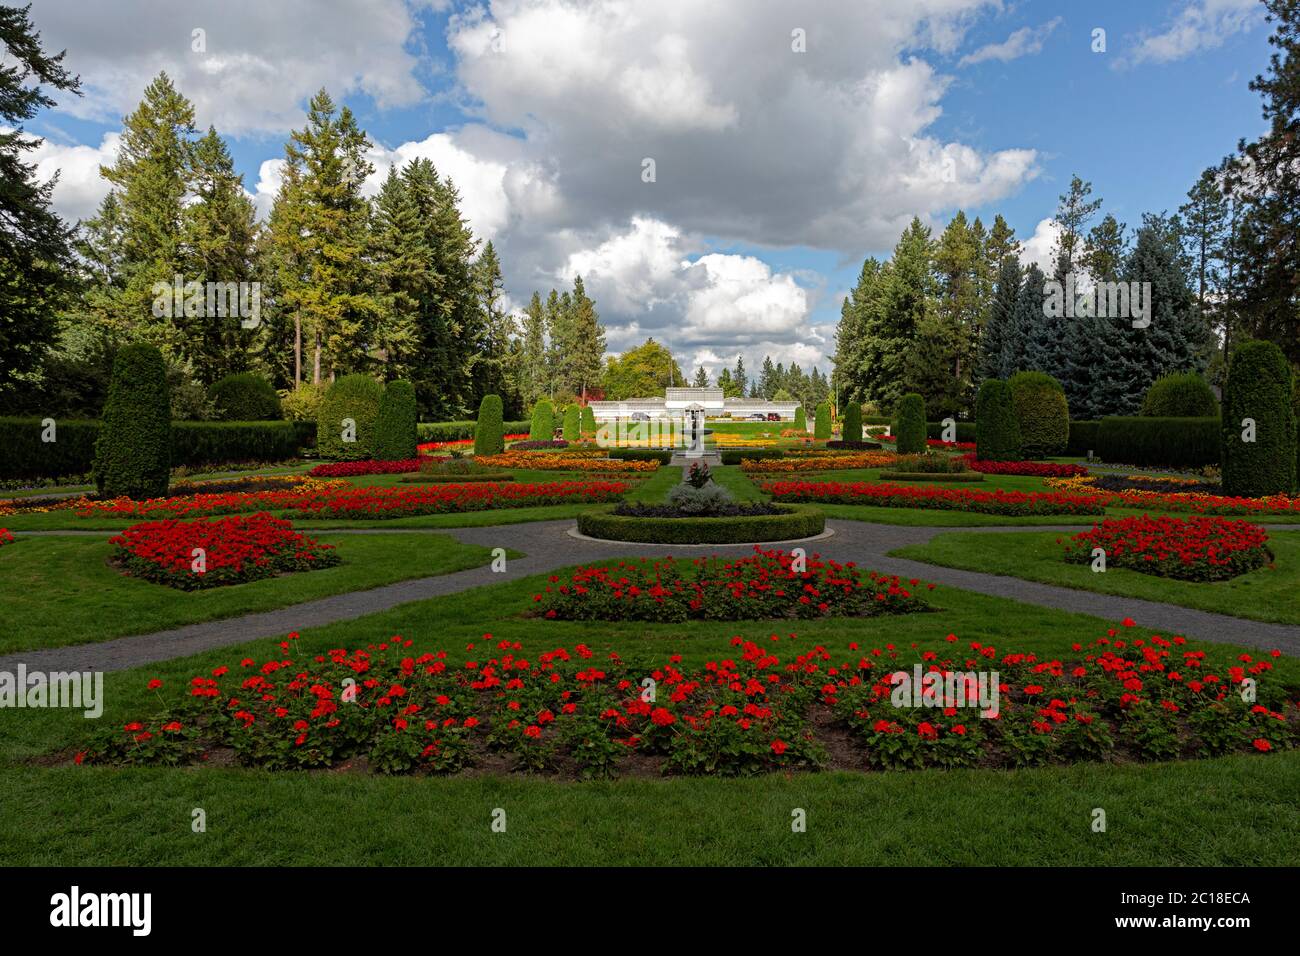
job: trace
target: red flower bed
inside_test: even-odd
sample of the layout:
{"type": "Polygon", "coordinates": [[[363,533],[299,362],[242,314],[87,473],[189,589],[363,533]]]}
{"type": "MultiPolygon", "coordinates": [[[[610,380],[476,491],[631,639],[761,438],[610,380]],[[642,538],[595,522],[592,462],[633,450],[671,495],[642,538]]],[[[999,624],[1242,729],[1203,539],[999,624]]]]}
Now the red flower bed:
{"type": "Polygon", "coordinates": [[[1028,492],[902,485],[889,483],[789,481],[770,481],[762,484],[762,490],[780,502],[813,502],[966,511],[1012,516],[1039,515],[1086,515],[1103,513],[1106,495],[1081,495],[1056,492],[1028,492]]]}
{"type": "Polygon", "coordinates": [[[331,478],[351,477],[367,475],[417,472],[425,458],[418,457],[413,459],[386,461],[375,461],[371,460],[336,462],[326,463],[315,466],[309,473],[312,477],[331,478]]]}
{"type": "Polygon", "coordinates": [[[453,483],[405,488],[343,487],[319,484],[310,488],[279,491],[200,495],[178,498],[156,499],[140,502],[122,498],[107,502],[88,502],[76,513],[80,516],[179,517],[228,514],[259,510],[279,510],[298,518],[322,517],[347,519],[388,518],[543,505],[603,503],[620,499],[632,486],[622,481],[558,481],[535,483],[453,483]]]}
{"type": "MultiPolygon", "coordinates": [[[[927,438],[926,443],[927,447],[949,450],[974,451],[977,445],[972,442],[947,442],[939,439],[927,438]]],[[[892,444],[896,443],[896,436],[879,434],[874,436],[871,440],[892,444]]]]}
{"type": "Polygon", "coordinates": [[[293,633],[264,661],[248,657],[195,676],[177,688],[152,679],[163,712],[98,731],[75,762],[174,765],[204,762],[215,749],[232,753],[241,764],[275,770],[334,766],[362,755],[374,771],[455,773],[488,760],[522,771],[550,770],[587,777],[613,776],[632,754],[665,772],[728,775],[824,766],[827,752],[818,734],[831,722],[849,731],[847,742],[837,733],[838,756],[863,768],[890,769],[966,766],[1016,767],[1087,760],[1165,760],[1177,757],[1264,753],[1296,746],[1299,713],[1282,682],[1271,679],[1272,663],[1248,654],[1214,660],[1181,638],[1127,636],[1113,631],[1061,659],[1007,651],[951,635],[934,650],[848,644],[834,653],[823,645],[801,648],[796,634],[753,641],[733,636],[730,653],[691,667],[677,655],[633,666],[614,654],[599,657],[587,646],[533,648],[485,635],[462,653],[416,649],[400,636],[354,650],[302,651],[293,633]],[[998,698],[995,712],[964,691],[959,699],[898,702],[894,674],[917,669],[934,675],[983,674],[998,698]],[[1255,702],[1243,702],[1239,689],[1248,676],[1256,682],[1255,702]]]}
{"type": "Polygon", "coordinates": [[[753,555],[742,559],[700,558],[687,562],[672,558],[580,567],[564,582],[554,574],[544,592],[534,595],[535,612],[547,618],[567,620],[639,621],[730,620],[770,618],[808,618],[826,616],[871,616],[929,610],[925,600],[908,588],[919,588],[921,583],[861,570],[852,562],[840,564],[813,553],[798,570],[791,553],[755,546],[753,555]]]}
{"type": "Polygon", "coordinates": [[[262,513],[207,521],[168,520],[134,525],[109,540],[115,547],[115,559],[130,575],[185,590],[189,590],[235,584],[286,573],[333,566],[341,561],[330,545],[323,545],[295,531],[289,522],[262,513]]]}
{"type": "Polygon", "coordinates": [[[1088,469],[1077,464],[1028,461],[980,461],[974,453],[962,456],[972,470],[988,474],[1018,475],[1049,478],[1065,478],[1088,474],[1088,469]]]}
{"type": "MultiPolygon", "coordinates": [[[[424,442],[417,445],[417,450],[422,453],[432,451],[447,449],[463,449],[474,446],[474,438],[452,440],[424,442]]],[[[502,440],[509,442],[523,440],[529,437],[528,433],[505,434],[502,440]]]]}
{"type": "Polygon", "coordinates": [[[1093,548],[1104,548],[1107,566],[1117,566],[1166,577],[1198,581],[1225,580],[1264,566],[1272,561],[1272,554],[1266,546],[1268,535],[1263,529],[1247,522],[1214,517],[1197,517],[1186,519],[1171,517],[1154,518],[1144,516],[1104,520],[1089,531],[1077,534],[1064,544],[1066,561],[1077,563],[1091,563],[1093,548]]]}
{"type": "Polygon", "coordinates": [[[12,544],[14,540],[12,533],[6,528],[0,528],[0,546],[7,544],[12,544]]]}

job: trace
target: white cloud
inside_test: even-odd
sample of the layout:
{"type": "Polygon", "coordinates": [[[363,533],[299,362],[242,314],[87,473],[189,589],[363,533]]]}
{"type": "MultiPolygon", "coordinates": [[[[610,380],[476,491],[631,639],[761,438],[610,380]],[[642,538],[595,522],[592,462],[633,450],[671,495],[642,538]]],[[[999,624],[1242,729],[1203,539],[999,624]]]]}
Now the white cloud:
{"type": "Polygon", "coordinates": [[[1161,33],[1140,33],[1135,47],[1126,58],[1117,61],[1117,65],[1146,62],[1164,63],[1178,60],[1202,51],[1219,47],[1233,35],[1250,30],[1263,20],[1264,8],[1258,0],[1189,0],[1161,33]]]}
{"type": "Polygon", "coordinates": [[[67,49],[66,67],[82,76],[85,97],[61,97],[60,109],[79,117],[112,123],[135,108],[145,87],[163,69],[182,92],[194,102],[200,128],[214,123],[224,135],[283,131],[301,122],[304,101],[323,86],[336,97],[364,92],[381,107],[410,105],[426,94],[414,74],[420,59],[406,47],[419,21],[404,0],[334,0],[327,4],[305,0],[224,0],[197,8],[187,4],[135,0],[89,5],[82,0],[42,0],[31,14],[48,50],[67,49]],[[196,51],[194,30],[202,30],[203,51],[196,51]]]}
{"type": "Polygon", "coordinates": [[[959,66],[971,65],[990,60],[1005,62],[1027,55],[1035,54],[1041,51],[1046,40],[1062,21],[1062,17],[1057,17],[1037,27],[1024,27],[1012,32],[1004,42],[986,45],[961,58],[959,66]]]}
{"type": "Polygon", "coordinates": [[[1055,268],[1055,254],[1060,235],[1060,226],[1055,219],[1046,218],[1039,221],[1032,236],[1022,242],[1021,260],[1024,264],[1035,263],[1047,274],[1052,274],[1055,268]]]}
{"type": "Polygon", "coordinates": [[[52,202],[56,211],[69,221],[88,218],[94,215],[100,202],[109,190],[109,183],[99,175],[100,166],[114,164],[120,141],[120,134],[116,132],[105,133],[98,147],[82,145],[61,145],[44,138],[29,156],[36,166],[36,178],[42,182],[47,182],[57,174],[58,180],[54,188],[52,202]]]}

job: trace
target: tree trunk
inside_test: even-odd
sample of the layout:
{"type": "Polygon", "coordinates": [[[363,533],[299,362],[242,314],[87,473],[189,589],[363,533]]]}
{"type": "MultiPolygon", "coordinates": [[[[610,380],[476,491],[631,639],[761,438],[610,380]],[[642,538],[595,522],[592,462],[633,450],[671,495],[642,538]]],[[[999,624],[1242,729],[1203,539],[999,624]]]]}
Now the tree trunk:
{"type": "Polygon", "coordinates": [[[294,381],[295,389],[301,385],[302,377],[302,341],[301,316],[295,313],[294,322],[295,329],[294,334],[294,381]]]}
{"type": "Polygon", "coordinates": [[[313,384],[319,386],[321,382],[321,346],[319,332],[316,332],[314,339],[314,359],[313,384]]]}

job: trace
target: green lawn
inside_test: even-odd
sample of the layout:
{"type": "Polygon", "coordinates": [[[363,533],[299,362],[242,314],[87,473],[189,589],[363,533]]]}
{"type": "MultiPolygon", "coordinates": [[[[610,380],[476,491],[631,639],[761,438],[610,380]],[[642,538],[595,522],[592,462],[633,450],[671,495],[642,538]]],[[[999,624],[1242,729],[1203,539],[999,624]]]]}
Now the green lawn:
{"type": "Polygon", "coordinates": [[[445,535],[373,535],[319,535],[319,540],[337,545],[343,562],[335,567],[194,592],[187,592],[122,575],[107,563],[112,549],[106,538],[76,537],[21,538],[0,550],[0,606],[5,609],[6,626],[0,632],[0,653],[102,641],[131,634],[142,634],[184,625],[279,608],[325,596],[363,590],[407,579],[442,574],[486,564],[492,556],[489,548],[463,544],[445,535]]]}
{"type": "MultiPolygon", "coordinates": [[[[1300,862],[1300,821],[1292,798],[1300,784],[1300,751],[1186,763],[1060,766],[1028,771],[794,774],[747,779],[627,779],[581,785],[528,776],[470,775],[453,778],[387,778],[342,772],[278,774],[234,768],[156,769],[44,766],[32,759],[70,751],[91,729],[78,712],[0,709],[0,863],[346,865],[362,860],[392,864],[824,864],[1295,865],[1300,862]],[[1089,827],[1094,807],[1107,810],[1108,833],[1093,833],[1089,827]],[[498,806],[507,812],[507,833],[490,832],[491,813],[498,806]],[[191,810],[206,810],[208,833],[191,833],[191,810]],[[807,811],[807,833],[791,833],[792,809],[807,811]]],[[[684,668],[733,653],[730,636],[783,636],[771,646],[784,657],[823,644],[835,659],[850,653],[848,643],[944,648],[947,632],[1007,649],[1057,654],[1103,633],[1107,622],[950,589],[932,593],[938,612],[877,619],[663,625],[545,622],[518,617],[543,577],[402,606],[378,615],[303,632],[299,657],[401,634],[415,641],[411,653],[444,648],[452,665],[484,653],[484,634],[520,642],[526,655],[585,640],[600,657],[615,649],[632,662],[682,654],[684,668]]],[[[180,694],[188,677],[248,655],[264,657],[273,642],[263,641],[106,676],[104,721],[119,722],[156,712],[157,698],[144,686],[151,677],[163,678],[165,694],[180,694]]],[[[1297,661],[1278,660],[1279,678],[1300,685],[1297,661]]],[[[1226,660],[1241,648],[1207,645],[1214,659],[1226,660]]]]}
{"type": "Polygon", "coordinates": [[[899,548],[890,554],[938,565],[1011,576],[1060,586],[1168,603],[1260,621],[1300,624],[1300,532],[1271,533],[1269,544],[1275,555],[1275,565],[1223,582],[1192,582],[1167,579],[1122,568],[1111,568],[1103,573],[1093,572],[1090,565],[1068,564],[1061,557],[1060,533],[1014,533],[998,534],[955,533],[938,535],[926,544],[899,548]]]}

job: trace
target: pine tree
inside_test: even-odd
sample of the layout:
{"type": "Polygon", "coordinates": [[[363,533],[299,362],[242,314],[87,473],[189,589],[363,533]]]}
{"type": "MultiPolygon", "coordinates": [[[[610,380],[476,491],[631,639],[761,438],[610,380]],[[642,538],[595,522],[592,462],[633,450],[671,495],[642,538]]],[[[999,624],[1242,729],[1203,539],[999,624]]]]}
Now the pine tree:
{"type": "Polygon", "coordinates": [[[600,377],[606,344],[605,331],[599,320],[594,303],[586,294],[582,279],[580,275],[575,277],[571,306],[570,341],[565,359],[565,374],[566,384],[585,401],[588,388],[594,385],[600,377]]]}
{"type": "Polygon", "coordinates": [[[572,332],[571,314],[566,302],[567,292],[563,299],[556,290],[552,289],[546,301],[545,316],[547,335],[547,393],[553,398],[558,396],[563,387],[563,378],[565,366],[565,355],[571,344],[572,332]]]}
{"type": "Polygon", "coordinates": [[[51,207],[53,181],[41,183],[36,176],[35,164],[24,162],[24,154],[40,145],[40,140],[26,134],[21,124],[56,103],[41,87],[80,95],[79,79],[68,73],[61,63],[65,54],[46,55],[28,14],[30,8],[0,7],[0,46],[6,53],[0,76],[0,395],[15,387],[21,377],[37,369],[58,332],[56,315],[72,287],[72,232],[51,207]]]}
{"type": "Polygon", "coordinates": [[[1020,371],[1043,371],[1036,363],[1043,358],[1034,352],[1043,347],[1038,343],[1040,326],[1044,323],[1044,286],[1047,278],[1036,263],[1031,263],[1024,275],[1016,301],[1013,318],[1005,334],[1002,350],[1003,367],[1011,374],[1020,371]]]}
{"type": "Polygon", "coordinates": [[[834,366],[832,377],[839,392],[847,399],[862,400],[870,394],[876,369],[867,362],[869,339],[872,330],[871,319],[879,305],[880,279],[883,267],[875,258],[869,258],[864,261],[856,286],[842,304],[841,317],[836,333],[836,350],[832,361],[834,366]]]}
{"type": "Polygon", "coordinates": [[[474,264],[473,273],[481,325],[484,331],[483,351],[475,367],[473,394],[479,397],[480,403],[483,396],[494,394],[501,396],[508,418],[516,418],[523,412],[523,405],[518,393],[517,374],[513,361],[514,354],[513,345],[517,332],[515,319],[504,307],[504,290],[501,263],[490,240],[484,247],[474,264]]]}
{"type": "Polygon", "coordinates": [[[878,403],[882,408],[892,408],[906,391],[905,383],[909,353],[919,325],[929,306],[933,284],[932,266],[933,248],[930,230],[914,217],[896,245],[887,268],[882,270],[880,294],[868,318],[862,359],[863,371],[871,368],[862,399],[878,403]]]}
{"type": "Polygon", "coordinates": [[[732,380],[739,398],[748,395],[749,385],[749,381],[746,372],[742,355],[738,355],[736,365],[732,374],[732,380]]]}
{"type": "Polygon", "coordinates": [[[736,385],[733,380],[731,370],[725,366],[718,375],[717,383],[717,387],[723,391],[724,398],[729,397],[735,397],[739,395],[736,385]]]}
{"type": "MultiPolygon", "coordinates": [[[[1111,405],[1111,397],[1097,386],[1098,370],[1108,359],[1108,343],[1113,333],[1110,324],[1116,322],[1115,318],[1095,315],[1088,304],[1092,300],[1086,296],[1077,303],[1075,317],[1067,320],[1067,360],[1057,377],[1064,389],[1071,412],[1077,419],[1090,420],[1101,417],[1111,405]]],[[[1118,282],[1127,252],[1126,226],[1108,213],[1087,235],[1078,263],[1092,284],[1118,282]]]]}
{"type": "Polygon", "coordinates": [[[419,312],[431,255],[426,243],[418,208],[411,192],[394,165],[388,173],[375,200],[371,232],[371,255],[374,262],[379,304],[379,316],[375,330],[374,340],[386,379],[411,379],[416,376],[420,357],[419,312]]]}
{"type": "Polygon", "coordinates": [[[1014,372],[1013,358],[1023,352],[1023,343],[1018,339],[1015,318],[1016,305],[1021,291],[1022,274],[1019,262],[1015,255],[1009,254],[1001,260],[992,297],[987,310],[984,326],[980,339],[977,378],[981,381],[992,378],[1004,379],[1014,372]]]}
{"type": "Polygon", "coordinates": [[[698,366],[696,370],[692,385],[697,388],[706,388],[710,386],[709,377],[707,372],[703,366],[698,366]]]}
{"type": "Polygon", "coordinates": [[[971,345],[977,341],[979,324],[979,270],[982,259],[981,243],[977,241],[960,210],[949,223],[934,246],[932,265],[934,278],[932,302],[917,323],[913,342],[908,352],[904,388],[925,395],[931,411],[939,418],[968,410],[973,398],[970,388],[971,345]]]}
{"type": "Polygon", "coordinates": [[[757,393],[766,400],[771,401],[780,387],[777,377],[776,368],[770,357],[765,355],[757,385],[757,393]]]}
{"type": "Polygon", "coordinates": [[[1068,273],[1075,270],[1079,264],[1085,227],[1102,205],[1102,199],[1090,200],[1092,185],[1073,175],[1068,193],[1060,196],[1057,210],[1054,218],[1060,231],[1056,248],[1054,278],[1063,283],[1068,273]]]}
{"type": "MultiPolygon", "coordinates": [[[[254,281],[255,236],[257,231],[255,206],[243,189],[242,178],[235,171],[229,149],[212,126],[193,150],[192,201],[184,208],[180,252],[186,279],[206,283],[248,283],[254,281]]],[[[229,314],[231,302],[227,294],[205,297],[204,313],[199,316],[178,315],[176,322],[184,332],[180,344],[181,356],[189,361],[201,383],[210,384],[229,374],[246,370],[256,333],[253,317],[229,314]],[[217,314],[208,314],[207,305],[210,300],[217,314]]],[[[240,306],[251,305],[251,298],[239,297],[240,306]]]]}
{"type": "Polygon", "coordinates": [[[521,353],[520,358],[520,389],[525,407],[531,407],[549,392],[546,345],[546,318],[539,293],[534,291],[524,315],[521,353]]]}

